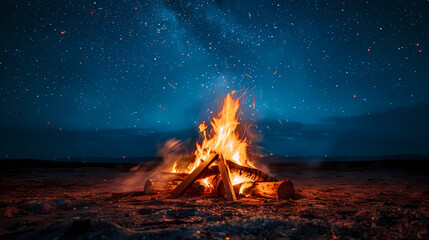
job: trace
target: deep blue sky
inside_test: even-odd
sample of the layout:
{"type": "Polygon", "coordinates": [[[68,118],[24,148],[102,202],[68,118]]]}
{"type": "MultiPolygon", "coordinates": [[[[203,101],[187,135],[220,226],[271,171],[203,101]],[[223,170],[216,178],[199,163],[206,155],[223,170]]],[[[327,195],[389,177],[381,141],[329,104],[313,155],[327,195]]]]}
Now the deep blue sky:
{"type": "Polygon", "coordinates": [[[428,142],[429,132],[428,120],[429,62],[427,51],[429,2],[425,1],[170,1],[31,1],[2,1],[0,8],[0,130],[1,136],[0,157],[32,157],[47,158],[69,156],[150,156],[156,152],[156,145],[170,137],[184,138],[195,136],[198,123],[209,118],[218,108],[219,102],[229,91],[248,88],[241,119],[254,125],[255,141],[265,152],[284,155],[370,155],[410,153],[429,154],[428,142]],[[255,98],[255,109],[251,106],[255,98]]]}

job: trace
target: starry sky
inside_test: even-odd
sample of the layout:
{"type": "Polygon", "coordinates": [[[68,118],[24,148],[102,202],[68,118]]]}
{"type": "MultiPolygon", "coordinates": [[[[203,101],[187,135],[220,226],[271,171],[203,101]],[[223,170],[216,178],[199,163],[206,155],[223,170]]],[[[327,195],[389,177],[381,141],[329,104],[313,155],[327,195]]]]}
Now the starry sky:
{"type": "Polygon", "coordinates": [[[163,141],[172,137],[183,139],[195,137],[198,124],[216,113],[224,96],[234,90],[246,93],[242,100],[241,120],[254,126],[254,141],[262,153],[297,156],[320,155],[347,155],[428,154],[429,120],[428,112],[429,73],[426,49],[429,33],[427,20],[429,11],[429,1],[322,1],[128,1],[80,1],[44,0],[10,1],[0,3],[0,132],[3,137],[0,143],[0,158],[13,157],[49,158],[71,156],[152,156],[163,141]]]}

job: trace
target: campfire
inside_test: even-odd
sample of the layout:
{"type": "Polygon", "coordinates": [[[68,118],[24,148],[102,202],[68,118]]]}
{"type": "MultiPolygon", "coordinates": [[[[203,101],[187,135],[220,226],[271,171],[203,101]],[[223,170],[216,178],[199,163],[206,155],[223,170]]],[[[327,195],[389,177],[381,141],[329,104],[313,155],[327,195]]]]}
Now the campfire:
{"type": "Polygon", "coordinates": [[[145,190],[145,194],[170,194],[174,197],[178,197],[185,193],[196,194],[214,194],[221,196],[230,201],[234,201],[239,197],[247,197],[254,196],[268,198],[288,199],[294,195],[294,190],[293,183],[287,179],[283,180],[279,180],[259,170],[251,161],[247,155],[247,148],[251,143],[247,138],[239,134],[237,128],[240,124],[239,119],[240,98],[234,96],[231,92],[225,97],[221,111],[210,121],[211,129],[203,121],[199,126],[199,130],[203,138],[201,143],[197,142],[195,152],[189,156],[184,156],[172,162],[172,166],[168,166],[168,171],[163,171],[158,173],[152,178],[146,181],[145,190]]]}

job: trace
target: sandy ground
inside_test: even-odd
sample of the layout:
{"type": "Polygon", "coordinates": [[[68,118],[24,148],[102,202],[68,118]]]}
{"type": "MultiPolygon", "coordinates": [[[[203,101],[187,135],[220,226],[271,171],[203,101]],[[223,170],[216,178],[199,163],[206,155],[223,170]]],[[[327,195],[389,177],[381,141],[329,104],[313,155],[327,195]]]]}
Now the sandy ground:
{"type": "Polygon", "coordinates": [[[327,166],[320,164],[272,164],[270,168],[275,175],[288,178],[294,182],[298,196],[290,200],[281,200],[256,198],[242,198],[235,202],[227,202],[216,196],[192,196],[186,195],[176,199],[165,196],[137,196],[112,199],[112,192],[128,191],[130,185],[143,188],[145,172],[129,172],[119,168],[92,167],[20,168],[9,168],[0,173],[0,239],[217,239],[367,239],[429,239],[429,183],[428,172],[422,165],[409,168],[408,162],[392,167],[388,164],[371,163],[355,166],[348,164],[335,163],[327,166]]]}

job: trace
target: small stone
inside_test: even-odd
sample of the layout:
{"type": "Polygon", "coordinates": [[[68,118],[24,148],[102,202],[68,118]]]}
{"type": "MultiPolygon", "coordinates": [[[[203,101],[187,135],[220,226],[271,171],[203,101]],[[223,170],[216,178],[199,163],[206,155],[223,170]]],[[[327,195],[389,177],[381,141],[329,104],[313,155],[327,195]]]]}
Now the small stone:
{"type": "Polygon", "coordinates": [[[374,221],[371,225],[371,228],[376,228],[377,226],[377,225],[374,221]]]}
{"type": "Polygon", "coordinates": [[[227,234],[223,232],[219,232],[218,235],[222,237],[225,237],[226,235],[227,234]]]}
{"type": "Polygon", "coordinates": [[[428,239],[429,237],[428,231],[424,230],[425,231],[421,231],[417,233],[417,238],[420,239],[428,239]]]}
{"type": "Polygon", "coordinates": [[[225,216],[232,216],[233,212],[231,211],[224,211],[223,214],[225,216]]]}

